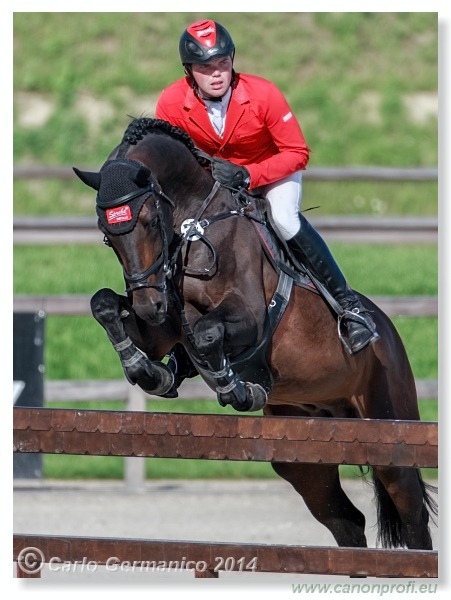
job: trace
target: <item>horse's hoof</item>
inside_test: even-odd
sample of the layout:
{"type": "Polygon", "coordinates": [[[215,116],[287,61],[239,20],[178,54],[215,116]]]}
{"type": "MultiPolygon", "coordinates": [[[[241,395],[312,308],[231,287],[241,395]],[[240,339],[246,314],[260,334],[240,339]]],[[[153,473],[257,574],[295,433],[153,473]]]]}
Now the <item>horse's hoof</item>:
{"type": "Polygon", "coordinates": [[[265,405],[267,401],[267,393],[261,385],[248,382],[243,382],[236,378],[234,382],[234,387],[230,390],[225,390],[217,391],[217,395],[218,401],[221,406],[231,405],[236,411],[243,412],[254,412],[262,409],[265,405]]]}
{"type": "MultiPolygon", "coordinates": [[[[124,365],[124,370],[127,380],[133,385],[137,385],[146,393],[150,395],[155,395],[165,397],[165,395],[174,391],[174,377],[172,373],[164,364],[157,361],[151,361],[143,355],[133,366],[128,368],[124,365]]],[[[172,398],[179,396],[175,388],[175,395],[166,396],[172,398]]]]}
{"type": "Polygon", "coordinates": [[[174,384],[171,387],[167,392],[163,394],[159,394],[159,396],[165,398],[169,399],[173,399],[178,398],[178,394],[177,387],[174,382],[174,384]]]}
{"type": "Polygon", "coordinates": [[[247,396],[251,401],[250,407],[248,409],[249,412],[253,412],[261,410],[266,404],[267,400],[267,393],[263,387],[258,384],[254,384],[249,382],[245,382],[244,385],[247,392],[247,396]]]}
{"type": "Polygon", "coordinates": [[[246,395],[244,399],[245,400],[232,402],[232,407],[239,412],[255,412],[261,410],[265,405],[267,401],[267,394],[263,387],[258,384],[247,382],[243,382],[246,395]]]}

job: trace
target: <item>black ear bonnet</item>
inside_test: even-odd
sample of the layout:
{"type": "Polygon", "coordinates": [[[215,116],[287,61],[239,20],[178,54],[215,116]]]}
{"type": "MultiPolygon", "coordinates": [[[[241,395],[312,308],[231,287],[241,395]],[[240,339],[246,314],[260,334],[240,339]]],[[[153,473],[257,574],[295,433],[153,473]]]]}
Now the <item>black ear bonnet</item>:
{"type": "Polygon", "coordinates": [[[98,191],[96,203],[96,211],[100,222],[104,229],[115,235],[131,232],[135,226],[143,205],[153,191],[154,185],[150,171],[145,165],[133,160],[116,159],[107,161],[100,170],[100,185],[98,191]]]}

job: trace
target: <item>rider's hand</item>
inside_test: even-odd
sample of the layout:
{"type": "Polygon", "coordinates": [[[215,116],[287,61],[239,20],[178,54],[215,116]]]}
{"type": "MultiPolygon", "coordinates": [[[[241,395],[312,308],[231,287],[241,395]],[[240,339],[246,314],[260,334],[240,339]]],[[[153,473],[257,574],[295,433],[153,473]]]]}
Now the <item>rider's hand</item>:
{"type": "Polygon", "coordinates": [[[238,166],[228,161],[215,157],[212,159],[211,168],[213,177],[220,183],[226,186],[237,189],[242,188],[248,188],[250,181],[250,176],[248,170],[242,166],[238,166]]]}

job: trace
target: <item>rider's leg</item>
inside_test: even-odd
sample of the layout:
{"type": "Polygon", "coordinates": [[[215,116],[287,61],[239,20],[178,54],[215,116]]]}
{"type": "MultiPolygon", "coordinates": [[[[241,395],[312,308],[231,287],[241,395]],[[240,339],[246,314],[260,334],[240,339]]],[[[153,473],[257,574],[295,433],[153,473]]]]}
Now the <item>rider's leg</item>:
{"type": "Polygon", "coordinates": [[[302,188],[302,181],[300,172],[265,187],[264,192],[271,206],[272,216],[279,233],[286,242],[297,260],[304,264],[320,282],[324,285],[343,311],[342,321],[346,326],[350,351],[354,354],[378,339],[374,322],[353,290],[348,286],[344,276],[324,240],[299,211],[302,188]]]}

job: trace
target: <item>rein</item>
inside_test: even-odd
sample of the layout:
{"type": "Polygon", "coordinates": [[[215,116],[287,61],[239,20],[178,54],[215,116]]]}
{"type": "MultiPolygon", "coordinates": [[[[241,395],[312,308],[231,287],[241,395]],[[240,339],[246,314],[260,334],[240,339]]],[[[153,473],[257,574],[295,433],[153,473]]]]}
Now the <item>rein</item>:
{"type": "MultiPolygon", "coordinates": [[[[168,288],[168,280],[170,281],[174,300],[179,309],[183,328],[194,353],[205,366],[209,364],[208,358],[198,350],[194,337],[193,331],[187,319],[179,290],[172,280],[175,273],[177,261],[183,247],[192,240],[192,236],[200,236],[194,239],[201,239],[209,248],[213,258],[209,266],[199,269],[190,268],[186,266],[182,267],[186,274],[205,274],[211,271],[217,261],[217,257],[215,249],[207,237],[203,235],[203,229],[214,223],[233,216],[245,216],[249,211],[248,206],[239,206],[235,195],[236,208],[202,219],[203,215],[212,202],[221,186],[219,182],[215,181],[210,191],[203,201],[194,217],[183,232],[171,255],[169,249],[174,233],[171,227],[171,239],[169,240],[167,228],[164,223],[164,217],[161,205],[160,198],[164,199],[174,210],[175,206],[174,201],[164,193],[154,179],[147,186],[124,195],[111,202],[102,202],[97,197],[97,205],[102,209],[118,207],[125,203],[139,198],[146,194],[153,194],[154,203],[163,244],[162,250],[154,262],[144,271],[137,273],[128,273],[123,267],[123,275],[127,285],[125,292],[130,295],[137,290],[145,288],[153,288],[166,296],[168,288]],[[148,278],[153,275],[158,275],[162,270],[162,274],[154,285],[148,282],[148,278]]],[[[143,205],[147,198],[141,201],[143,205]]]]}
{"type": "MultiPolygon", "coordinates": [[[[194,233],[198,234],[197,227],[200,218],[207,208],[215,196],[221,185],[217,180],[215,182],[210,192],[205,199],[191,223],[182,235],[182,239],[175,250],[171,262],[171,268],[174,269],[179,255],[183,247],[190,239],[194,233]]],[[[213,256],[212,264],[208,268],[200,269],[191,269],[191,273],[208,273],[216,263],[216,252],[212,244],[201,234],[201,237],[210,249],[213,256]]],[[[183,270],[188,271],[187,266],[183,270]]]]}

